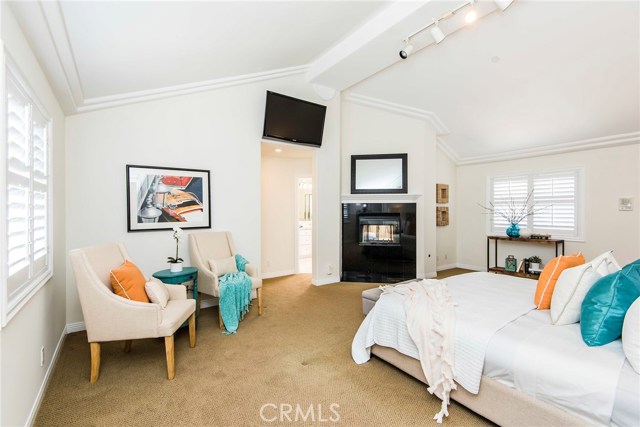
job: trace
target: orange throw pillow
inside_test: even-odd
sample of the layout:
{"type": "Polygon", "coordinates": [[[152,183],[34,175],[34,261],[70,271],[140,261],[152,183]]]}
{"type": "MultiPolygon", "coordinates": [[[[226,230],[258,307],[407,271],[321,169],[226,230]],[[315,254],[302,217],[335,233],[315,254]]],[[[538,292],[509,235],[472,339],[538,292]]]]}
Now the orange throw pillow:
{"type": "Polygon", "coordinates": [[[552,296],[557,280],[564,269],[575,267],[585,263],[585,259],[582,253],[579,253],[566,256],[560,256],[555,258],[546,264],[539,278],[535,295],[534,302],[538,310],[550,309],[552,296]]]}
{"type": "Polygon", "coordinates": [[[127,260],[117,269],[111,270],[110,275],[110,279],[114,292],[121,297],[142,302],[149,302],[145,289],[146,279],[142,273],[135,264],[127,260]]]}

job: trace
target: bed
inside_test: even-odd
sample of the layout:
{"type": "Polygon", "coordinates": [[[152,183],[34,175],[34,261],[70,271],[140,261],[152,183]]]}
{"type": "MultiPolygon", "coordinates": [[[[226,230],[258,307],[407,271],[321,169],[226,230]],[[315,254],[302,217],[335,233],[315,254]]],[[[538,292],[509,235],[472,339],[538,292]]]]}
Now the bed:
{"type": "MultiPolygon", "coordinates": [[[[532,303],[537,281],[509,276],[478,272],[451,277],[446,280],[454,300],[461,300],[456,310],[456,335],[463,334],[457,324],[483,318],[482,307],[473,307],[476,302],[491,311],[490,303],[505,306],[513,318],[503,325],[498,321],[486,345],[480,343],[479,347],[486,347],[477,380],[479,393],[475,394],[473,380],[465,382],[451,393],[451,398],[499,425],[595,425],[640,426],[640,377],[625,359],[620,340],[601,347],[588,347],[581,341],[579,324],[561,326],[551,325],[549,310],[535,310],[532,303]],[[493,297],[487,298],[487,294],[498,294],[499,298],[493,297]]],[[[363,309],[366,315],[375,303],[375,309],[368,315],[356,334],[352,347],[352,354],[356,363],[365,363],[371,353],[406,372],[421,381],[427,383],[419,358],[419,352],[408,331],[402,297],[398,295],[386,295],[377,304],[374,299],[383,291],[372,290],[363,292],[363,309]]],[[[456,341],[456,369],[458,376],[466,376],[463,358],[458,361],[459,345],[456,341]]]]}

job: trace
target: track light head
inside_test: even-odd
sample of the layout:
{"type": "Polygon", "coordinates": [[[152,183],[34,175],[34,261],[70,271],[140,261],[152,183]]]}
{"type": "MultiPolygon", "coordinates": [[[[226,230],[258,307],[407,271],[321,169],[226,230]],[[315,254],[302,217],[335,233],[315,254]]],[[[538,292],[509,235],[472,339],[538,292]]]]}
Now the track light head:
{"type": "Polygon", "coordinates": [[[432,29],[431,30],[431,34],[436,44],[439,44],[446,37],[445,35],[439,27],[438,25],[438,21],[434,21],[434,25],[432,29]]]}
{"type": "Polygon", "coordinates": [[[503,11],[509,7],[513,2],[513,0],[494,0],[494,1],[499,8],[503,11]]]}
{"type": "Polygon", "coordinates": [[[470,9],[468,11],[465,15],[464,19],[466,24],[470,24],[474,22],[477,18],[477,12],[474,5],[475,1],[476,0],[470,0],[469,5],[470,5],[470,9]]]}
{"type": "Polygon", "coordinates": [[[402,59],[406,59],[412,52],[414,48],[409,42],[407,39],[405,42],[406,43],[404,48],[401,51],[400,49],[399,55],[402,59]]]}

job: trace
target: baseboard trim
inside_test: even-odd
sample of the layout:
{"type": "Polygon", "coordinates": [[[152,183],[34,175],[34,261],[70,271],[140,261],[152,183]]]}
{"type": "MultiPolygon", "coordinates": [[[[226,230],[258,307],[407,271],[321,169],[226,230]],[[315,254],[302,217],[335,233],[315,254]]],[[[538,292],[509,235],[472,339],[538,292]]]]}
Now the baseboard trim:
{"type": "Polygon", "coordinates": [[[70,323],[66,325],[65,330],[66,334],[78,332],[87,330],[84,322],[76,322],[74,323],[70,323]]]}
{"type": "Polygon", "coordinates": [[[321,286],[340,282],[340,279],[336,277],[328,277],[323,279],[319,279],[313,278],[312,280],[312,284],[316,286],[321,286]]]}
{"type": "Polygon", "coordinates": [[[57,344],[46,372],[44,378],[26,422],[25,426],[32,426],[41,405],[42,401],[60,354],[67,335],[66,326],[62,331],[61,335],[57,344]]]}
{"type": "Polygon", "coordinates": [[[449,269],[458,268],[458,264],[454,263],[453,264],[449,264],[437,266],[436,271],[448,270],[449,269]]]}
{"type": "Polygon", "coordinates": [[[458,268],[476,271],[486,271],[486,267],[484,267],[472,265],[460,263],[455,264],[455,267],[458,268]]]}
{"type": "Polygon", "coordinates": [[[214,298],[210,299],[200,300],[200,308],[203,309],[207,308],[212,307],[218,306],[219,299],[214,298]]]}
{"type": "Polygon", "coordinates": [[[283,271],[278,271],[266,273],[263,273],[262,276],[263,279],[267,279],[285,276],[296,274],[296,270],[281,270],[283,271]]]}

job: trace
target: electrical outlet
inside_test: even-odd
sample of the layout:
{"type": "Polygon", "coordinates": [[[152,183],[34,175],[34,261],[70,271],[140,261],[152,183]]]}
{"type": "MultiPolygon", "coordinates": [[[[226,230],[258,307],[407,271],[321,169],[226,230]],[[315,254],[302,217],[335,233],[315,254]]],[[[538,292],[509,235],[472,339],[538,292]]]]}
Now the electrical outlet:
{"type": "Polygon", "coordinates": [[[41,347],[40,356],[40,366],[42,367],[44,366],[45,358],[45,347],[43,346],[41,347]]]}
{"type": "Polygon", "coordinates": [[[333,273],[332,265],[329,264],[327,268],[327,275],[332,275],[333,273]]]}

